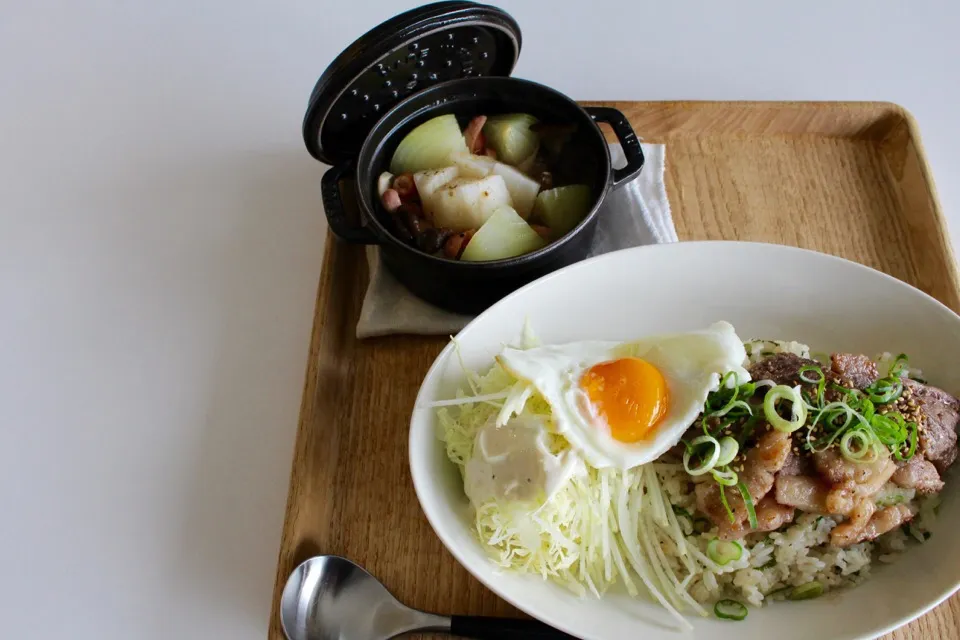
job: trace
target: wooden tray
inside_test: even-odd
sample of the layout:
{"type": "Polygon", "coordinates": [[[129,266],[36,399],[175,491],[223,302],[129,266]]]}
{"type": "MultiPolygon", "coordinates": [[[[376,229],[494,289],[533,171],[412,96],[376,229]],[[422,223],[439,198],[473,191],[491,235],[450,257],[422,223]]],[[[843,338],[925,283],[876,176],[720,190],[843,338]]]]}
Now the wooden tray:
{"type": "MultiPolygon", "coordinates": [[[[631,102],[602,104],[622,109],[645,141],[667,143],[667,190],[680,240],[718,239],[766,241],[810,248],[861,262],[919,287],[956,311],[960,309],[957,271],[928,167],[913,119],[898,106],[880,103],[779,103],[631,102]]],[[[517,611],[479,584],[444,549],[419,509],[407,469],[408,420],[420,381],[447,338],[399,336],[357,341],[354,333],[368,274],[362,247],[343,245],[328,237],[320,283],[280,552],[269,638],[282,640],[277,607],[283,584],[294,566],[312,554],[342,554],[364,565],[406,604],[441,613],[518,615],[517,611]]],[[[889,638],[960,638],[960,598],[959,594],[889,638]]]]}

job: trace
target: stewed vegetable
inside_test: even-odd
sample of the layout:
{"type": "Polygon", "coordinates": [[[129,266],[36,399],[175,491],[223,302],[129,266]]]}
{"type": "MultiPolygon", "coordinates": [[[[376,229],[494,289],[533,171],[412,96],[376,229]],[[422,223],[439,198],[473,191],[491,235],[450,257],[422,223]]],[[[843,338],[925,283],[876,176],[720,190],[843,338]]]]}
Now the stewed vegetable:
{"type": "Polygon", "coordinates": [[[534,251],[569,232],[585,217],[594,203],[590,187],[585,184],[555,184],[551,165],[560,155],[573,130],[569,125],[543,125],[529,113],[474,117],[462,131],[453,113],[430,119],[412,130],[398,145],[390,164],[390,171],[379,175],[377,189],[397,237],[429,253],[466,261],[484,261],[510,258],[534,251]],[[565,136],[557,137],[558,128],[565,136]]]}
{"type": "Polygon", "coordinates": [[[537,119],[527,114],[508,114],[489,118],[482,129],[486,139],[487,145],[495,150],[498,158],[504,162],[518,167],[525,162],[530,162],[537,151],[540,144],[539,135],[530,128],[538,123],[537,119]]]}
{"type": "Polygon", "coordinates": [[[468,151],[455,116],[449,114],[434,118],[422,124],[409,133],[401,142],[394,154],[390,167],[391,172],[395,174],[410,173],[422,170],[440,168],[448,164],[447,160],[452,153],[468,151]]]}
{"type": "Polygon", "coordinates": [[[493,214],[473,236],[459,259],[467,261],[484,261],[508,258],[530,252],[545,246],[546,242],[511,206],[502,206],[495,210],[493,214]]]}
{"type": "Polygon", "coordinates": [[[536,197],[533,210],[545,225],[561,235],[569,231],[578,224],[589,210],[592,203],[590,189],[584,185],[570,185],[545,190],[540,192],[536,197]]]}

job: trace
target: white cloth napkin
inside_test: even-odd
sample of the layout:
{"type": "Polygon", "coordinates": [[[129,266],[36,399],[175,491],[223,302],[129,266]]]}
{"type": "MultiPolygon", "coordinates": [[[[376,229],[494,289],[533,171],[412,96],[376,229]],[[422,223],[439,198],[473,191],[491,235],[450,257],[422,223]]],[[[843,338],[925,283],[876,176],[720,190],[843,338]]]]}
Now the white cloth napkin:
{"type": "MultiPolygon", "coordinates": [[[[591,256],[640,245],[674,242],[678,240],[671,214],[664,183],[665,152],[664,145],[642,143],[645,160],[643,169],[637,178],[622,188],[609,193],[600,212],[591,256]]],[[[358,339],[393,334],[431,334],[453,335],[463,328],[473,317],[452,313],[438,308],[415,297],[382,266],[377,247],[367,247],[367,256],[369,264],[370,282],[364,299],[356,332],[358,339]]],[[[615,168],[626,164],[620,144],[611,144],[611,154],[615,168]]]]}

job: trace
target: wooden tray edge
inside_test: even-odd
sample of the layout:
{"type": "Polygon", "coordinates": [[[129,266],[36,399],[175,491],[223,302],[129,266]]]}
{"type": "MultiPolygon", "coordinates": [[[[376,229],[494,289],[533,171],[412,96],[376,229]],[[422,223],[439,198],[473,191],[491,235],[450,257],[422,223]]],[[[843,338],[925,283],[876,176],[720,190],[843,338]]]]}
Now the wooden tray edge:
{"type": "Polygon", "coordinates": [[[919,125],[916,119],[908,109],[895,103],[887,103],[896,107],[906,124],[910,138],[914,141],[920,171],[930,194],[932,211],[932,221],[937,228],[937,235],[940,245],[938,249],[947,261],[945,267],[947,276],[952,284],[952,288],[956,293],[956,298],[950,302],[942,301],[954,311],[960,313],[960,272],[957,265],[957,259],[947,224],[947,219],[942,207],[939,195],[920,132],[919,125]]]}
{"type": "MultiPolygon", "coordinates": [[[[295,480],[298,472],[296,463],[302,444],[302,437],[306,427],[306,416],[311,415],[316,396],[318,377],[318,361],[321,339],[327,319],[320,311],[328,304],[332,289],[333,269],[339,251],[344,249],[328,229],[314,309],[314,322],[311,334],[301,406],[291,459],[291,468],[280,543],[277,555],[277,563],[268,629],[268,637],[282,637],[279,606],[280,597],[288,575],[281,574],[284,555],[294,549],[289,549],[292,524],[291,514],[295,507],[295,480]]],[[[580,100],[580,104],[599,104],[614,105],[619,102],[631,102],[652,106],[688,106],[702,109],[716,106],[752,108],[769,108],[784,107],[811,108],[888,109],[902,118],[914,143],[921,172],[930,194],[933,220],[939,232],[940,249],[947,261],[945,276],[949,278],[953,289],[960,295],[960,277],[944,214],[916,119],[909,110],[893,102],[877,101],[718,101],[696,100],[661,101],[606,101],[580,100]]]]}
{"type": "Polygon", "coordinates": [[[291,458],[291,463],[280,543],[277,555],[275,578],[268,629],[268,636],[284,637],[280,621],[280,599],[288,576],[282,573],[284,556],[288,551],[293,531],[293,519],[290,515],[296,506],[298,466],[296,462],[300,454],[307,425],[308,416],[312,415],[317,393],[320,342],[326,322],[326,316],[319,312],[327,305],[332,289],[330,285],[333,279],[332,274],[337,252],[342,249],[338,244],[339,242],[328,229],[326,233],[324,252],[317,289],[313,323],[305,372],[305,378],[297,428],[291,458]]]}

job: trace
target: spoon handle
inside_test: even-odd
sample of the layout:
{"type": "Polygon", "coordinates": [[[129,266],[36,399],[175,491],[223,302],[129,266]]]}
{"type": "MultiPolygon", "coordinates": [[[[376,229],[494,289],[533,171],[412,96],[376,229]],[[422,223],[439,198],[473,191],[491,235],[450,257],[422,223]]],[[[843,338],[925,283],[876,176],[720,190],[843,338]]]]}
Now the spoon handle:
{"type": "Polygon", "coordinates": [[[558,640],[569,639],[578,640],[573,636],[562,632],[536,620],[478,616],[455,616],[451,617],[450,634],[478,640],[558,640]]]}

